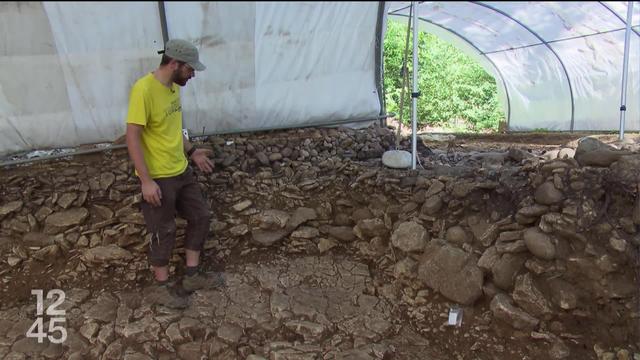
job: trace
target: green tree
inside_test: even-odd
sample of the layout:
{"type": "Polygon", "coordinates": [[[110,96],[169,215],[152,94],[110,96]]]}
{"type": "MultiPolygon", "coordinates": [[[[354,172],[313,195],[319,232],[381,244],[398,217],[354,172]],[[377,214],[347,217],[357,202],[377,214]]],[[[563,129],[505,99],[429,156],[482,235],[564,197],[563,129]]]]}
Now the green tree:
{"type": "MultiPolygon", "coordinates": [[[[418,124],[454,128],[460,128],[460,123],[465,124],[467,129],[472,131],[497,130],[499,122],[505,118],[497,94],[496,80],[476,62],[456,48],[433,35],[421,32],[418,40],[419,52],[418,56],[419,70],[418,86],[422,94],[418,102],[418,124]]],[[[401,22],[389,20],[384,45],[385,86],[387,110],[399,114],[402,80],[401,73],[406,37],[406,21],[401,22]]],[[[411,110],[410,86],[405,98],[403,123],[410,124],[411,110]]],[[[408,60],[409,81],[412,81],[412,40],[410,37],[408,60]]]]}

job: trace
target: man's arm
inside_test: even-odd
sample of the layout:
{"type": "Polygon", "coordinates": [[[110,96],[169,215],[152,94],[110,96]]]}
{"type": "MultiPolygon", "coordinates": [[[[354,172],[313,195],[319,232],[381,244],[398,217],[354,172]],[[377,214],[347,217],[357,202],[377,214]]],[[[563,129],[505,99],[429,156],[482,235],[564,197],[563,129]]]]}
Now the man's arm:
{"type": "MultiPolygon", "coordinates": [[[[214,153],[209,149],[195,149],[191,155],[192,156],[187,156],[188,159],[192,159],[201,171],[208,173],[212,172],[214,168],[214,163],[208,157],[214,153]]],[[[190,142],[187,137],[183,135],[183,147],[186,155],[194,146],[190,142]]]]}
{"type": "Polygon", "coordinates": [[[191,144],[188,138],[189,137],[184,136],[184,133],[183,136],[183,146],[185,154],[188,154],[189,150],[190,150],[193,148],[193,144],[191,144]]]}
{"type": "Polygon", "coordinates": [[[148,202],[155,206],[161,206],[161,201],[162,195],[159,187],[155,181],[150,176],[145,162],[141,144],[141,135],[144,128],[142,125],[127,123],[126,140],[129,154],[134,163],[135,168],[141,181],[142,185],[143,198],[148,202]]]}

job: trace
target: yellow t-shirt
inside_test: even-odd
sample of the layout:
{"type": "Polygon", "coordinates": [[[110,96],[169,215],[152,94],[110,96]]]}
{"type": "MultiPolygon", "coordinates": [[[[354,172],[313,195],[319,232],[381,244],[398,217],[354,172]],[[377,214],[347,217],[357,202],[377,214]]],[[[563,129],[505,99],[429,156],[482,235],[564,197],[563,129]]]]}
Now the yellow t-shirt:
{"type": "Polygon", "coordinates": [[[175,176],[184,172],[188,164],[183,148],[182,117],[181,105],[179,93],[179,86],[174,83],[170,89],[157,80],[151,72],[137,81],[131,89],[128,113],[126,122],[144,126],[141,138],[144,159],[151,178],[163,178],[175,176]]]}

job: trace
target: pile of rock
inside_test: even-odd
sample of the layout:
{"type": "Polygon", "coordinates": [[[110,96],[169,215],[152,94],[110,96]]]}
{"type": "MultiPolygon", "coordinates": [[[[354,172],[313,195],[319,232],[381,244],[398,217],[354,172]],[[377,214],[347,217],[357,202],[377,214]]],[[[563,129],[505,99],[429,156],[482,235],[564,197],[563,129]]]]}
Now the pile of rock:
{"type": "MultiPolygon", "coordinates": [[[[635,200],[640,156],[607,150],[608,165],[584,149],[549,160],[521,150],[459,155],[459,166],[449,166],[441,151],[434,150],[421,160],[428,169],[400,171],[382,168],[379,156],[393,144],[393,134],[387,129],[374,127],[359,131],[345,128],[294,130],[269,135],[212,137],[205,144],[215,149],[217,169],[213,175],[198,175],[213,211],[212,238],[205,244],[206,253],[223,260],[237,250],[241,256],[267,252],[312,255],[332,254],[353,256],[371,264],[375,286],[366,292],[388,301],[396,310],[405,309],[419,333],[442,333],[440,314],[452,302],[487,312],[466,318],[473,351],[481,349],[488,329],[515,328],[517,338],[548,342],[551,346],[538,355],[558,359],[581,355],[582,346],[596,344],[599,358],[609,358],[615,345],[620,352],[639,351],[636,274],[640,206],[635,200]],[[591,166],[581,166],[585,158],[591,166]]],[[[125,151],[105,155],[101,163],[60,162],[28,168],[0,177],[0,272],[6,285],[27,275],[40,264],[64,263],[56,281],[68,288],[83,276],[103,281],[107,272],[132,286],[149,275],[144,255],[149,239],[139,209],[139,186],[125,151]]],[[[314,344],[330,341],[327,326],[309,325],[304,318],[277,323],[314,344]]],[[[139,314],[139,326],[129,330],[157,335],[148,341],[160,341],[160,330],[174,339],[184,337],[183,324],[158,324],[139,314]]],[[[185,222],[178,221],[178,248],[171,264],[180,264],[185,222]]],[[[101,338],[97,325],[85,325],[85,339],[101,338]]],[[[122,345],[113,345],[112,334],[103,334],[105,351],[122,345]]],[[[237,337],[232,328],[222,328],[223,337],[237,337]]],[[[0,295],[7,299],[12,287],[4,285],[0,295]]]]}

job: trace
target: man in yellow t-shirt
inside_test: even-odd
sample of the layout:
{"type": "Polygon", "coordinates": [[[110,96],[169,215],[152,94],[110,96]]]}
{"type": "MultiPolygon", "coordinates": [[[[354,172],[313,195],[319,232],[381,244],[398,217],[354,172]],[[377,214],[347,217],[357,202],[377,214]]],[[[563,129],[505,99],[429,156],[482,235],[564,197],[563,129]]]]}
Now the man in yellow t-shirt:
{"type": "Polygon", "coordinates": [[[126,139],[129,153],[135,167],[135,173],[139,177],[144,200],[141,206],[147,228],[152,235],[148,256],[157,284],[151,288],[149,295],[159,303],[167,306],[186,307],[185,299],[177,295],[168,285],[169,272],[168,267],[175,243],[176,231],[175,217],[176,213],[188,221],[185,242],[186,270],[182,284],[184,289],[190,292],[203,288],[224,285],[224,279],[220,273],[210,275],[199,272],[200,254],[209,231],[210,211],[187,159],[191,159],[202,172],[210,173],[215,166],[210,159],[211,150],[195,148],[182,133],[182,112],[179,89],[195,76],[195,70],[201,71],[207,68],[200,62],[197,48],[186,40],[172,39],[166,43],[160,66],[154,71],[137,80],[131,91],[127,119],[126,139]]]}

